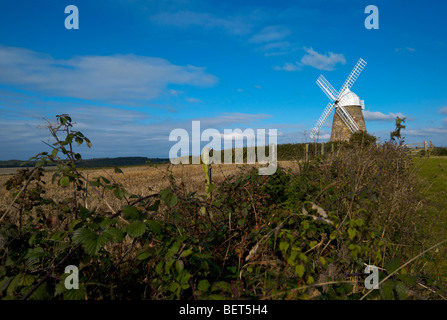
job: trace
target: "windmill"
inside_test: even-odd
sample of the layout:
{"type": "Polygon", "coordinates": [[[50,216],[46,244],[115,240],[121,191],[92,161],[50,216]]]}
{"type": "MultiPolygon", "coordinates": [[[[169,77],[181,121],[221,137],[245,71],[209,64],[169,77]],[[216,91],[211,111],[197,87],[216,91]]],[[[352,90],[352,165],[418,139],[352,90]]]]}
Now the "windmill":
{"type": "Polygon", "coordinates": [[[313,139],[319,135],[319,130],[333,110],[335,109],[333,124],[332,126],[331,141],[348,140],[351,134],[358,131],[366,131],[366,128],[362,110],[364,110],[364,101],[359,99],[359,97],[353,92],[350,89],[357,79],[366,65],[366,62],[360,58],[341,88],[338,93],[333,87],[321,74],[316,82],[326,95],[327,95],[331,102],[327,105],[312,131],[310,137],[313,139]]]}

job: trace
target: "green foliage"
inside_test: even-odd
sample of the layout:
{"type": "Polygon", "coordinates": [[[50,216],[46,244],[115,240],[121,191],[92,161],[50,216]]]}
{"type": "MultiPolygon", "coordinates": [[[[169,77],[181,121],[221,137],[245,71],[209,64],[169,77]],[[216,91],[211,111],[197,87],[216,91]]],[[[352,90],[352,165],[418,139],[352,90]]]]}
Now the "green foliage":
{"type": "Polygon", "coordinates": [[[7,216],[0,227],[0,298],[5,299],[223,299],[358,299],[365,293],[362,274],[366,264],[382,266],[380,279],[393,274],[369,299],[407,299],[413,297],[421,281],[435,292],[443,292],[442,283],[423,274],[411,274],[406,268],[398,269],[411,255],[411,249],[418,243],[415,218],[420,195],[412,180],[411,159],[393,143],[379,145],[367,135],[358,135],[349,143],[338,145],[337,153],[300,163],[298,173],[279,168],[273,176],[260,176],[254,169],[215,185],[209,198],[188,193],[170,177],[171,186],[151,195],[131,195],[111,177],[95,177],[89,181],[78,170],[76,162],[79,157],[73,146],[91,143],[82,133],[72,130],[71,118],[67,115],[57,116],[57,125],[48,126],[56,141],[50,154],[43,152],[35,157],[41,163],[35,170],[23,169],[7,181],[6,188],[15,196],[14,213],[7,216]],[[48,163],[56,164],[59,169],[53,176],[53,182],[63,188],[73,188],[75,196],[59,201],[46,198],[42,166],[48,163]],[[107,193],[120,203],[120,210],[83,207],[79,200],[87,191],[102,199],[107,193]],[[72,264],[79,268],[79,289],[66,289],[64,267],[72,264]],[[59,224],[48,222],[49,214],[58,217],[59,224]],[[346,280],[358,280],[357,285],[353,285],[346,280]]]}

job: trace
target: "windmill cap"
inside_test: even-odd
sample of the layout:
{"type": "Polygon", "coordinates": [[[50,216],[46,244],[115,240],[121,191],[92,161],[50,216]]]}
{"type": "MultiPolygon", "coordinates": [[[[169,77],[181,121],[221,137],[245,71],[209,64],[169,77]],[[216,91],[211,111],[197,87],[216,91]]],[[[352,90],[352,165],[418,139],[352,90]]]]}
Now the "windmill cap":
{"type": "Polygon", "coordinates": [[[362,106],[362,104],[360,98],[353,92],[348,89],[346,89],[340,98],[339,101],[338,105],[341,106],[345,107],[346,106],[362,106]]]}

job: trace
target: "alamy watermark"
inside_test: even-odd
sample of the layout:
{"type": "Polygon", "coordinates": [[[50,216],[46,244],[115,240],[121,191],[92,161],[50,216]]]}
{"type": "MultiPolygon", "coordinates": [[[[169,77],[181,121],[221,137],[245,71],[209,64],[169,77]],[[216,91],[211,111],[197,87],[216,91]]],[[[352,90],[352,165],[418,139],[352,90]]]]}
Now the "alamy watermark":
{"type": "Polygon", "coordinates": [[[244,144],[244,138],[247,142],[246,146],[247,156],[247,164],[268,164],[268,167],[261,167],[258,171],[260,175],[271,175],[275,173],[277,168],[277,129],[268,129],[267,135],[265,129],[246,129],[243,131],[240,129],[224,129],[223,134],[216,129],[210,128],[206,129],[201,132],[200,125],[200,121],[192,121],[192,125],[191,138],[187,130],[179,128],[172,130],[169,136],[169,141],[178,141],[171,148],[169,152],[169,158],[172,164],[190,164],[190,155],[192,164],[201,164],[200,158],[204,164],[222,164],[222,139],[223,141],[223,164],[243,164],[244,144]],[[213,150],[212,155],[205,155],[202,150],[210,150],[213,150]],[[235,155],[233,163],[233,139],[235,142],[235,155]],[[207,142],[209,143],[201,150],[201,142],[207,142]],[[266,138],[268,135],[268,148],[266,145],[266,138]],[[268,157],[266,154],[267,147],[268,149],[268,157]]]}
{"type": "Polygon", "coordinates": [[[65,279],[64,283],[65,287],[67,290],[74,289],[79,289],[79,271],[77,266],[73,265],[67,265],[64,272],[69,274],[65,279]]]}
{"type": "Polygon", "coordinates": [[[368,265],[365,269],[365,274],[369,274],[366,278],[364,282],[366,289],[370,290],[373,289],[379,289],[379,276],[378,269],[376,266],[368,265]]]}

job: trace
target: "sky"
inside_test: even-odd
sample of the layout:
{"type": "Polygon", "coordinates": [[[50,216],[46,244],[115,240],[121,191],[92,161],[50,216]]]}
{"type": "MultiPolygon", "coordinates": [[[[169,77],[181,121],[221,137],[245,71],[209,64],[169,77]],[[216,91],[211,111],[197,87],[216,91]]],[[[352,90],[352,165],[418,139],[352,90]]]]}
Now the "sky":
{"type": "MultiPolygon", "coordinates": [[[[407,144],[431,140],[437,146],[447,146],[447,61],[447,3],[439,1],[342,0],[322,1],[277,1],[99,0],[48,0],[42,1],[20,0],[10,1],[0,0],[0,160],[16,159],[25,160],[49,148],[43,143],[51,140],[45,127],[46,121],[54,121],[57,114],[70,114],[75,128],[91,139],[92,148],[80,147],[83,158],[138,156],[167,158],[174,141],[169,141],[169,134],[177,127],[191,132],[192,121],[200,121],[200,129],[213,128],[224,134],[224,129],[277,129],[277,143],[298,143],[311,141],[310,132],[329,101],[315,82],[321,73],[338,91],[360,57],[368,63],[351,89],[365,102],[364,115],[368,132],[386,141],[394,129],[396,116],[407,118],[403,135],[407,144]],[[67,29],[65,7],[75,4],[79,14],[79,29],[67,29]],[[364,24],[370,13],[364,10],[370,4],[378,8],[378,29],[367,29],[364,24]]],[[[333,113],[321,128],[319,141],[329,141],[333,113]]]]}

